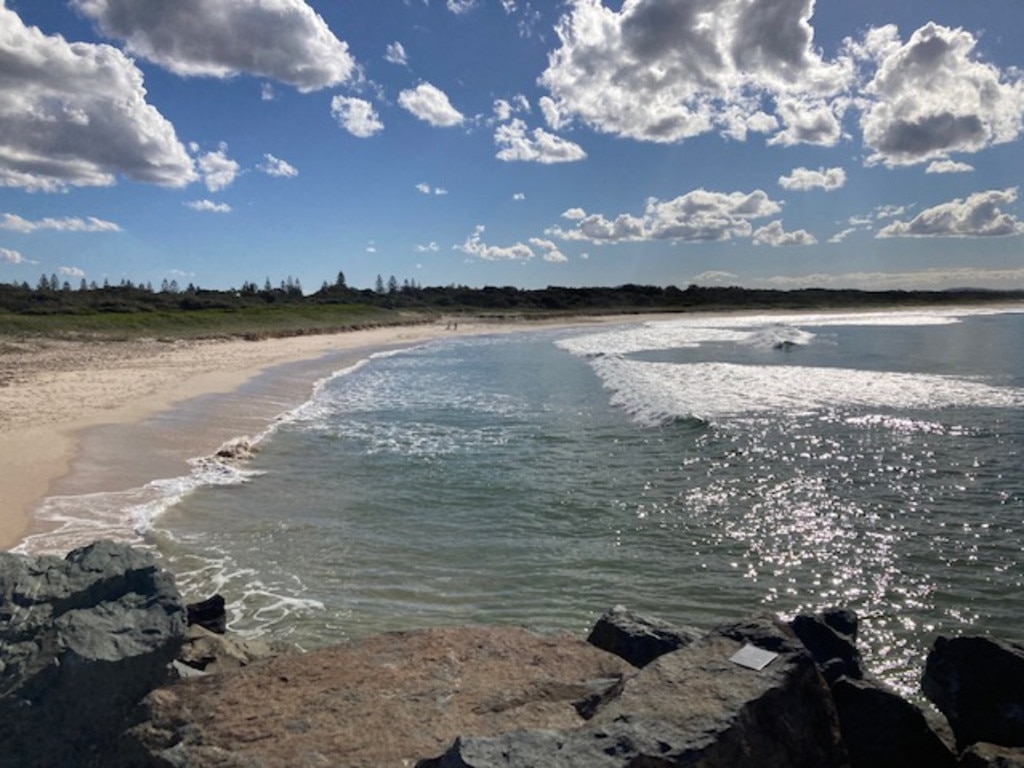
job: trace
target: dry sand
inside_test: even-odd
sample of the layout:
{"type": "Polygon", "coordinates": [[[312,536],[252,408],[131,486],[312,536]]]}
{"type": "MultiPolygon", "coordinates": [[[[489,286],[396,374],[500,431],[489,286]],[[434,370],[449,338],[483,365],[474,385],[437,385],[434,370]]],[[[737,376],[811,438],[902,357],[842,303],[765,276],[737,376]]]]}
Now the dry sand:
{"type": "MultiPolygon", "coordinates": [[[[33,511],[56,490],[76,494],[129,489],[177,468],[193,457],[211,455],[229,439],[262,431],[278,416],[308,399],[317,380],[380,349],[407,346],[453,333],[444,322],[258,341],[98,342],[0,340],[0,549],[10,549],[34,529],[33,511]],[[130,429],[174,409],[178,412],[179,429],[150,429],[143,440],[130,429]],[[73,487],[66,486],[74,465],[79,465],[73,487]]],[[[536,328],[538,323],[484,323],[459,321],[457,334],[497,333],[536,328]]],[[[557,325],[638,321],[636,316],[562,322],[557,325]]]]}

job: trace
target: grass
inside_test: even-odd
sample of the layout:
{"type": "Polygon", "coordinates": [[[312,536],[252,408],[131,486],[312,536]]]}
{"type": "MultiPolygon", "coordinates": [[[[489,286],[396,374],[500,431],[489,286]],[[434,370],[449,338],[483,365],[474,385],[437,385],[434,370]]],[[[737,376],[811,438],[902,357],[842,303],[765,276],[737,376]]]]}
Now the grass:
{"type": "Polygon", "coordinates": [[[435,319],[435,315],[427,312],[396,311],[355,304],[333,305],[290,305],[228,309],[207,309],[191,311],[113,312],[82,314],[27,315],[0,313],[0,336],[17,337],[40,337],[104,341],[149,338],[197,339],[206,338],[243,338],[255,340],[265,338],[339,332],[361,328],[429,322],[435,319]]]}

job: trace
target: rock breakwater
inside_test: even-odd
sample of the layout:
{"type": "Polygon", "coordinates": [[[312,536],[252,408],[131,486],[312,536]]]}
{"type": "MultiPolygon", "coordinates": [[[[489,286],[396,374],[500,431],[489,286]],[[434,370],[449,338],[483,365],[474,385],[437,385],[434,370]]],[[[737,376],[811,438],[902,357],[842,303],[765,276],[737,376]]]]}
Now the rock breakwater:
{"type": "Polygon", "coordinates": [[[990,638],[939,638],[924,669],[923,691],[945,716],[902,699],[865,670],[856,646],[857,618],[841,608],[797,616],[790,623],[760,615],[706,630],[678,627],[616,607],[600,618],[588,638],[542,635],[514,627],[455,627],[391,633],[303,654],[223,634],[218,599],[186,608],[170,575],[158,568],[151,554],[100,541],[61,559],[0,554],[0,766],[222,766],[302,766],[454,768],[626,768],[676,766],[699,768],[963,768],[1024,766],[1024,648],[990,638]]]}

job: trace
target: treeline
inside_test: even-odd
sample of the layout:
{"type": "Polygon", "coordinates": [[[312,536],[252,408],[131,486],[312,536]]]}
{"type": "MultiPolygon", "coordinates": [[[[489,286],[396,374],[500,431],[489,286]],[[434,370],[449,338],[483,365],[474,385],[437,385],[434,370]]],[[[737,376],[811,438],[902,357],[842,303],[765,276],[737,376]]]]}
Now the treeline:
{"type": "Polygon", "coordinates": [[[613,287],[549,287],[541,289],[522,289],[510,286],[474,288],[456,285],[424,287],[414,281],[377,278],[374,289],[359,289],[348,286],[341,272],[333,283],[324,282],[317,292],[306,294],[298,281],[290,277],[273,286],[268,278],[262,285],[247,281],[239,289],[212,290],[165,280],[159,287],[123,281],[116,285],[81,282],[76,288],[54,276],[42,276],[37,284],[0,284],[0,311],[23,315],[53,315],[249,309],[264,306],[355,304],[385,309],[402,309],[445,312],[602,312],[746,308],[755,309],[796,309],[905,306],[1024,300],[1024,291],[955,290],[951,291],[875,291],[808,289],[786,291],[691,285],[685,288],[629,284],[613,287]]]}

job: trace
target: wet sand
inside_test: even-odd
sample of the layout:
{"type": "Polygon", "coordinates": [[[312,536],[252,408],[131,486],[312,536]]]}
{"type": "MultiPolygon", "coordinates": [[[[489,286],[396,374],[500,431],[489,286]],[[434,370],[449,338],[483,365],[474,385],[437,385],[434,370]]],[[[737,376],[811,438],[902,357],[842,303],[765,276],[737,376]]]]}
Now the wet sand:
{"type": "MultiPolygon", "coordinates": [[[[43,530],[32,514],[46,497],[128,490],[156,478],[183,475],[189,459],[211,455],[232,438],[261,434],[275,419],[308,399],[316,382],[380,350],[412,345],[453,334],[444,320],[436,323],[257,341],[97,342],[0,340],[0,550],[16,546],[25,536],[43,530]]],[[[615,316],[550,323],[520,322],[486,323],[459,320],[458,334],[503,333],[544,327],[632,322],[667,318],[663,316],[615,316]]]]}

